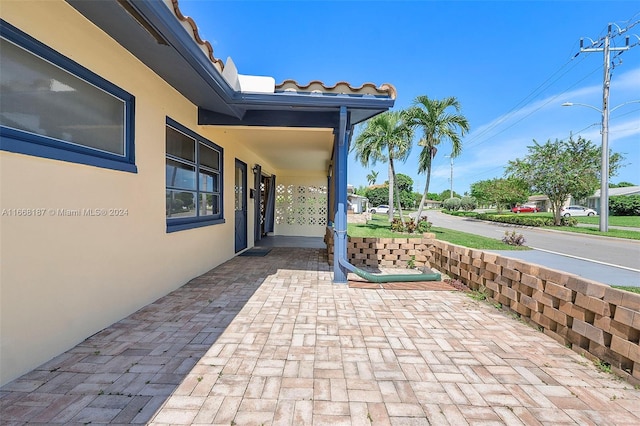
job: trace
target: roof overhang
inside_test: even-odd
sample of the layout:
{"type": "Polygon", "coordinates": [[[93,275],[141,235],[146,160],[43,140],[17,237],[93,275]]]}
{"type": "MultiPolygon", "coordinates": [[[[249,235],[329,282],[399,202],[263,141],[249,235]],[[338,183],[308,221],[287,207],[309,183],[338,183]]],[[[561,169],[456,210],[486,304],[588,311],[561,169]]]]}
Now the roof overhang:
{"type": "MultiPolygon", "coordinates": [[[[176,12],[162,0],[107,0],[101,1],[65,0],[74,8],[109,35],[201,109],[211,113],[205,116],[219,116],[213,122],[204,124],[253,125],[256,116],[264,116],[268,110],[273,118],[275,111],[283,111],[285,116],[294,117],[290,122],[305,123],[305,117],[310,117],[319,112],[337,112],[342,105],[349,109],[352,124],[356,124],[392,107],[394,102],[391,97],[366,94],[351,94],[283,91],[272,93],[245,93],[234,90],[222,75],[223,64],[205,52],[194,29],[196,38],[185,29],[183,22],[176,18],[176,12]],[[224,115],[229,117],[227,123],[221,123],[224,115]],[[246,121],[241,121],[250,112],[246,121]]],[[[310,118],[309,127],[315,127],[317,119],[310,118]]]]}
{"type": "Polygon", "coordinates": [[[354,88],[343,82],[329,88],[320,82],[314,82],[302,87],[290,79],[274,87],[273,93],[255,93],[239,91],[229,83],[229,71],[220,60],[215,59],[211,45],[201,40],[194,22],[180,13],[176,0],[104,0],[100,1],[66,0],[71,6],[105,32],[198,107],[198,123],[202,125],[258,127],[275,127],[283,131],[304,128],[339,128],[339,109],[346,106],[350,125],[355,125],[389,109],[394,105],[395,91],[391,85],[384,85],[382,90],[371,84],[366,84],[359,88],[354,88]]]}

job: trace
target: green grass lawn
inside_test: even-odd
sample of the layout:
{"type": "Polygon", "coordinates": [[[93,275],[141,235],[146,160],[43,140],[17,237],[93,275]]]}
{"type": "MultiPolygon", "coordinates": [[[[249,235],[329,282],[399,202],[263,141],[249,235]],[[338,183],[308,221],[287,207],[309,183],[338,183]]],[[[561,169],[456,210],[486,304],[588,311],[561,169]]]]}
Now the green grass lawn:
{"type": "Polygon", "coordinates": [[[390,224],[386,215],[378,214],[372,214],[372,219],[367,222],[367,224],[359,224],[349,223],[347,229],[348,236],[355,237],[386,238],[402,237],[403,238],[420,238],[422,234],[403,234],[392,232],[390,229],[390,224]]]}
{"type": "MultiPolygon", "coordinates": [[[[640,228],[640,216],[609,216],[609,226],[616,226],[629,227],[640,228]]],[[[591,217],[576,217],[579,223],[584,224],[592,224],[596,226],[599,224],[599,216],[593,216],[591,217]]]]}
{"type": "Polygon", "coordinates": [[[458,231],[446,228],[432,227],[431,232],[435,234],[438,240],[444,241],[463,246],[476,249],[499,250],[530,250],[530,248],[525,246],[514,246],[506,244],[499,240],[458,231]]]}
{"type": "MultiPolygon", "coordinates": [[[[596,235],[635,240],[640,240],[640,216],[609,216],[609,232],[603,233],[598,231],[599,219],[598,215],[591,217],[575,217],[580,224],[594,225],[591,227],[558,227],[554,226],[544,227],[546,229],[568,232],[592,235],[596,235]],[[611,226],[618,226],[634,228],[638,228],[638,231],[630,230],[622,230],[610,228],[611,226]]],[[[548,212],[542,212],[540,213],[520,213],[519,215],[546,217],[552,217],[552,213],[548,212]]],[[[503,212],[504,215],[514,215],[517,213],[503,212]]]]}
{"type": "Polygon", "coordinates": [[[631,292],[636,293],[640,293],[640,287],[619,286],[613,286],[611,287],[615,288],[631,292]]]}
{"type": "Polygon", "coordinates": [[[608,232],[600,232],[597,226],[593,227],[558,227],[552,226],[550,227],[543,227],[546,229],[556,230],[564,232],[568,232],[592,235],[606,236],[611,237],[619,238],[636,240],[640,240],[640,231],[632,231],[615,229],[609,228],[608,232]]]}
{"type": "MultiPolygon", "coordinates": [[[[529,250],[528,247],[508,245],[499,240],[453,230],[444,228],[433,227],[430,232],[434,233],[437,239],[466,247],[478,249],[503,250],[529,250]]],[[[350,237],[392,238],[420,238],[422,234],[404,234],[392,232],[386,215],[381,215],[373,214],[371,220],[366,224],[359,224],[349,223],[347,231],[350,237]]]]}

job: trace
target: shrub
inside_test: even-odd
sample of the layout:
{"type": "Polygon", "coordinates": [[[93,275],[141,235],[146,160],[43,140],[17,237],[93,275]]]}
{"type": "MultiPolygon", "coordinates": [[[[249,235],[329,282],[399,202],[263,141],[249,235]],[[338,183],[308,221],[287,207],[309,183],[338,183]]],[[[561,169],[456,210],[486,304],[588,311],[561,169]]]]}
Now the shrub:
{"type": "Polygon", "coordinates": [[[430,231],[431,229],[432,223],[427,220],[427,216],[423,216],[418,220],[417,227],[417,231],[420,233],[425,233],[430,231]]]}
{"type": "MultiPolygon", "coordinates": [[[[542,226],[552,226],[554,223],[553,217],[533,216],[513,215],[513,214],[504,215],[488,213],[480,213],[475,216],[481,220],[493,221],[503,223],[525,226],[539,227],[542,226]]],[[[572,224],[577,224],[577,220],[574,218],[567,218],[572,220],[572,224]]],[[[567,226],[573,226],[568,223],[567,226]]]]}
{"type": "Polygon", "coordinates": [[[513,230],[510,234],[508,231],[505,231],[505,235],[502,240],[505,243],[509,245],[517,246],[521,246],[526,242],[524,237],[522,234],[518,234],[514,231],[513,230]]]}
{"type": "Polygon", "coordinates": [[[417,232],[422,233],[429,232],[429,231],[433,223],[427,221],[427,217],[423,215],[417,222],[412,218],[405,220],[405,225],[403,226],[402,222],[399,218],[395,218],[392,222],[390,227],[393,232],[405,233],[409,233],[411,234],[417,232]]]}
{"type": "Polygon", "coordinates": [[[443,203],[443,205],[444,209],[452,211],[456,211],[460,209],[461,200],[457,197],[453,197],[453,198],[446,199],[443,203]]]}
{"type": "Polygon", "coordinates": [[[404,227],[400,218],[394,218],[391,224],[391,231],[396,232],[404,232],[404,227]]]}
{"type": "Polygon", "coordinates": [[[563,226],[568,226],[570,227],[577,226],[578,222],[578,219],[573,217],[561,217],[561,221],[560,225],[563,226]]]}
{"type": "Polygon", "coordinates": [[[631,195],[629,196],[614,196],[609,198],[609,209],[611,215],[620,216],[640,216],[640,195],[631,195]]]}
{"type": "Polygon", "coordinates": [[[462,197],[460,201],[460,205],[461,209],[465,211],[469,211],[473,210],[478,207],[477,206],[477,202],[475,198],[474,197],[464,196],[466,197],[462,197]]]}
{"type": "Polygon", "coordinates": [[[416,231],[417,225],[411,217],[410,219],[406,220],[405,223],[405,231],[409,233],[413,233],[416,231]]]}

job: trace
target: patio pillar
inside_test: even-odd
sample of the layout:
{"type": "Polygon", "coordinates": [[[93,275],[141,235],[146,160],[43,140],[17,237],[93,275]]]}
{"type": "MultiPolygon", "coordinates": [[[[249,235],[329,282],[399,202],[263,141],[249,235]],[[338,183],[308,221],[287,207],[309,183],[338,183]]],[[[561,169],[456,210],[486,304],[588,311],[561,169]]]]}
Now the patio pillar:
{"type": "Polygon", "coordinates": [[[334,221],[334,257],[333,261],[334,273],[333,283],[347,283],[347,272],[345,268],[341,266],[339,259],[347,259],[347,173],[348,139],[347,131],[348,125],[348,118],[347,107],[341,106],[340,111],[339,129],[338,127],[333,173],[335,193],[335,205],[336,207],[334,221]]]}

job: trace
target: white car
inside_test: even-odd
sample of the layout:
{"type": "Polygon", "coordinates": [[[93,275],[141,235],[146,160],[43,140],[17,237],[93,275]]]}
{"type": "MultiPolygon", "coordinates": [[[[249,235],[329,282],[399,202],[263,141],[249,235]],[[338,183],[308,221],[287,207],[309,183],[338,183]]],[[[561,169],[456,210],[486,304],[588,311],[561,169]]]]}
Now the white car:
{"type": "Polygon", "coordinates": [[[379,206],[369,209],[370,213],[384,214],[387,214],[389,210],[389,206],[387,205],[379,205],[379,206]]]}
{"type": "Polygon", "coordinates": [[[598,214],[592,209],[577,205],[568,206],[562,207],[561,212],[561,216],[567,217],[578,216],[594,216],[598,214]]]}

